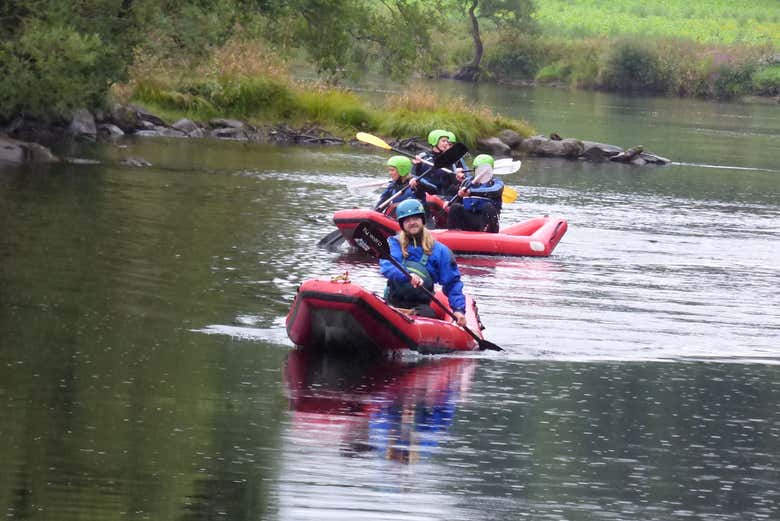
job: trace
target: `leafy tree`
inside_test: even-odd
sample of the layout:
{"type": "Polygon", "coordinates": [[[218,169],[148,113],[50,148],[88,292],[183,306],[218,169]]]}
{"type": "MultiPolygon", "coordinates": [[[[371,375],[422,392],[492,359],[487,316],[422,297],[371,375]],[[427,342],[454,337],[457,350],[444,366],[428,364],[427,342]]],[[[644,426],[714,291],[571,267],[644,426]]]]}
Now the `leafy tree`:
{"type": "Polygon", "coordinates": [[[257,0],[256,5],[258,11],[268,16],[271,21],[268,33],[271,38],[305,50],[320,72],[337,79],[346,75],[364,72],[372,65],[382,71],[395,77],[401,76],[420,62],[421,58],[430,52],[432,21],[438,20],[440,1],[404,0],[383,0],[379,2],[368,0],[281,0],[277,2],[257,0]]]}
{"type": "Polygon", "coordinates": [[[535,22],[532,17],[535,7],[533,0],[452,0],[454,9],[461,13],[465,12],[470,24],[470,30],[474,45],[474,56],[471,62],[463,67],[456,74],[454,78],[469,81],[478,81],[482,75],[481,63],[484,52],[484,47],[480,30],[480,19],[491,22],[499,29],[506,31],[535,33],[537,30],[535,22]]]}

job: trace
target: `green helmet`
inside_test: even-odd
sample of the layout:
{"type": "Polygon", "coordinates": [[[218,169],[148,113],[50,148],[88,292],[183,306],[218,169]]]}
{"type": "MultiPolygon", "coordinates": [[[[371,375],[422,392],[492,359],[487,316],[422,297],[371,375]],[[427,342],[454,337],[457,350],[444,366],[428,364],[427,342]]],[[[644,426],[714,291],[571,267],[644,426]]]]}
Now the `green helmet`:
{"type": "Polygon", "coordinates": [[[485,154],[479,154],[473,159],[472,166],[475,170],[479,165],[487,164],[491,166],[491,168],[494,167],[494,159],[491,155],[485,154]]]}
{"type": "Polygon", "coordinates": [[[405,218],[416,215],[425,216],[425,211],[421,202],[418,199],[413,198],[407,199],[398,204],[396,211],[396,217],[399,223],[405,218]]]}
{"type": "Polygon", "coordinates": [[[409,175],[411,171],[412,166],[412,162],[409,158],[404,156],[397,155],[389,158],[386,164],[390,167],[395,167],[399,175],[402,177],[409,175]]]}
{"type": "Polygon", "coordinates": [[[433,147],[437,146],[439,141],[443,137],[447,137],[449,141],[453,143],[456,142],[456,138],[455,134],[449,131],[440,129],[436,129],[431,131],[428,135],[428,143],[433,147]]]}

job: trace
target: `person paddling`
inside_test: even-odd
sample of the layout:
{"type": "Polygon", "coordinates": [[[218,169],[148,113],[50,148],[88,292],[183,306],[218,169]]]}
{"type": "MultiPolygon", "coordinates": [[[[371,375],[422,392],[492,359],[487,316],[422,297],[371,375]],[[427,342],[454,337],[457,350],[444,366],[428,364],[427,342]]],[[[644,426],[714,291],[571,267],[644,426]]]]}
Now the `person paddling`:
{"type": "Polygon", "coordinates": [[[502,206],[502,194],[504,187],[503,181],[493,177],[494,158],[487,154],[481,154],[474,158],[472,165],[475,175],[467,177],[458,192],[459,201],[450,203],[447,222],[450,229],[457,229],[495,233],[499,232],[499,217],[502,206]]]}
{"type": "MultiPolygon", "coordinates": [[[[449,167],[450,172],[437,168],[429,172],[425,180],[413,180],[414,183],[425,183],[434,188],[434,194],[447,198],[454,196],[457,192],[458,186],[464,177],[465,162],[461,159],[449,167]]],[[[417,176],[430,168],[424,161],[432,161],[437,155],[449,150],[456,141],[455,133],[441,129],[436,129],[429,132],[427,139],[432,148],[430,152],[425,152],[416,156],[413,161],[414,165],[413,175],[417,176]]]]}
{"type": "Polygon", "coordinates": [[[410,173],[412,169],[412,162],[408,157],[397,155],[389,158],[387,162],[388,172],[391,179],[380,196],[375,208],[380,208],[385,202],[399,192],[403,192],[393,199],[393,204],[388,205],[384,210],[384,213],[389,216],[394,217],[396,207],[401,202],[408,199],[415,198],[421,201],[425,201],[425,190],[426,186],[421,183],[415,183],[417,189],[412,188],[410,181],[410,173]]]}
{"type": "Polygon", "coordinates": [[[436,240],[424,225],[425,211],[420,201],[416,199],[407,199],[398,205],[396,212],[401,229],[397,235],[388,239],[391,256],[411,273],[411,279],[387,259],[380,259],[380,272],[388,279],[385,298],[390,305],[401,308],[412,308],[414,314],[427,317],[439,318],[431,306],[432,296],[421,288],[432,292],[435,283],[439,283],[448,299],[450,307],[459,326],[466,325],[465,309],[466,303],[459,271],[451,250],[436,240]]]}

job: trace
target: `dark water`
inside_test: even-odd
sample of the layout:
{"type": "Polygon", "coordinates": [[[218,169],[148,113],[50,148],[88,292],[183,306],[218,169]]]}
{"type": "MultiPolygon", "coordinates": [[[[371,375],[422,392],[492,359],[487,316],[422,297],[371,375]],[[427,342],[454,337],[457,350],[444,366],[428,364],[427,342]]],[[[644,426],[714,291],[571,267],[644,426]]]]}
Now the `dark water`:
{"type": "Polygon", "coordinates": [[[505,224],[546,213],[565,215],[570,229],[550,258],[460,258],[467,289],[479,302],[487,337],[507,350],[465,358],[405,359],[365,367],[352,361],[310,359],[291,349],[282,324],[298,283],[307,277],[328,277],[348,270],[353,280],[378,291],[383,285],[372,261],[358,255],[317,250],[316,241],[333,229],[327,220],[335,209],[373,203],[373,197],[351,195],[345,185],[383,177],[385,156],[369,148],[291,148],[181,140],[127,140],[117,146],[81,147],[63,153],[100,159],[102,164],[0,170],[0,514],[9,519],[63,520],[146,519],[416,519],[727,519],[780,519],[780,300],[777,290],[780,279],[780,107],[618,97],[565,91],[481,89],[465,93],[508,115],[526,117],[541,131],[645,148],[681,163],[661,169],[530,159],[506,181],[520,190],[519,201],[504,208],[505,224]],[[152,162],[150,169],[118,166],[118,160],[132,155],[152,162]]]}

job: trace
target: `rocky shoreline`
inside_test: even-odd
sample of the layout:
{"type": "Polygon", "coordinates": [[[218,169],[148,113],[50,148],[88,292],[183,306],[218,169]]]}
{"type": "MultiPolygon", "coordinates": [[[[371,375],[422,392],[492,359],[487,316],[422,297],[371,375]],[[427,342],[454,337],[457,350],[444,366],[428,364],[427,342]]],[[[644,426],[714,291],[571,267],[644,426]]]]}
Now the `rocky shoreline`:
{"type": "MultiPolygon", "coordinates": [[[[161,118],[138,106],[116,104],[110,110],[94,114],[84,109],[76,111],[70,121],[48,124],[18,118],[0,130],[0,163],[22,164],[32,162],[54,162],[68,160],[55,156],[45,145],[69,139],[110,142],[127,135],[149,137],[206,138],[289,145],[300,144],[339,145],[343,144],[364,145],[356,140],[346,141],[314,126],[296,129],[283,125],[254,126],[240,120],[215,118],[202,125],[185,117],[169,125],[161,118]]],[[[524,138],[512,130],[504,130],[498,136],[478,140],[477,150],[499,157],[521,158],[530,156],[559,158],[597,162],[607,161],[627,163],[635,165],[662,165],[670,163],[669,159],[645,152],[640,145],[625,150],[618,146],[571,138],[562,138],[557,134],[524,138]]],[[[394,146],[414,152],[427,148],[419,138],[410,138],[397,142],[394,146]]],[[[133,166],[150,166],[143,159],[127,159],[124,163],[133,166]]]]}

